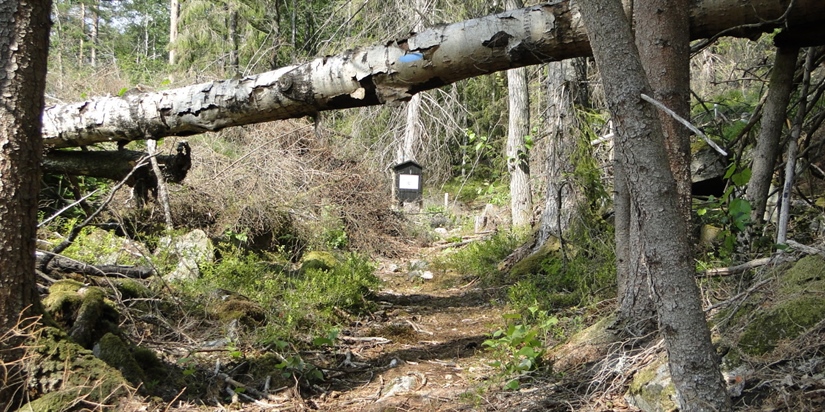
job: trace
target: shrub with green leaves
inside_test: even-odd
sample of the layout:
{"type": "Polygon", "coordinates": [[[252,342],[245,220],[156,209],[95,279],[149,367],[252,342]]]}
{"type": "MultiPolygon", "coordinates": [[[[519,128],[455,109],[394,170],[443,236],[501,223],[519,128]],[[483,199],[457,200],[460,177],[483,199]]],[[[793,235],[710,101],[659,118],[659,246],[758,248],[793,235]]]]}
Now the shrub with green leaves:
{"type": "Polygon", "coordinates": [[[534,306],[530,308],[530,315],[526,316],[520,313],[503,315],[508,325],[492,333],[491,339],[484,340],[483,345],[491,349],[497,359],[491,365],[499,369],[503,376],[511,379],[505,384],[505,388],[512,390],[518,389],[521,375],[537,369],[542,366],[542,357],[545,351],[545,343],[548,335],[554,334],[553,330],[560,320],[534,306]]]}

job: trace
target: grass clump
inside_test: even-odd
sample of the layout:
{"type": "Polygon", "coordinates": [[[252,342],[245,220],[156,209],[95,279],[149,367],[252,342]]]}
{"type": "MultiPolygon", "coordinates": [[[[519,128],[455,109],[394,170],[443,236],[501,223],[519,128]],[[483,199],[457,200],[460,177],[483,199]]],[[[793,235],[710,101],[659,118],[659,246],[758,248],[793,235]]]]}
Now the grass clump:
{"type": "Polygon", "coordinates": [[[363,297],[371,294],[371,290],[379,286],[379,280],[374,274],[374,266],[365,257],[352,253],[338,257],[336,264],[328,268],[294,269],[284,258],[277,256],[267,256],[277,261],[268,261],[256,254],[237,249],[222,252],[220,260],[201,266],[202,276],[196,280],[179,284],[179,289],[195,303],[196,308],[222,321],[251,319],[253,339],[263,343],[282,340],[296,342],[334,328],[349,313],[359,313],[369,308],[369,303],[363,297]],[[253,308],[249,313],[243,308],[253,308]]]}
{"type": "Polygon", "coordinates": [[[523,236],[510,232],[499,232],[487,240],[472,243],[467,246],[439,259],[433,263],[433,267],[439,270],[451,270],[470,277],[478,277],[484,284],[497,285],[502,283],[501,272],[498,268],[499,263],[510,254],[523,242],[523,236]]]}

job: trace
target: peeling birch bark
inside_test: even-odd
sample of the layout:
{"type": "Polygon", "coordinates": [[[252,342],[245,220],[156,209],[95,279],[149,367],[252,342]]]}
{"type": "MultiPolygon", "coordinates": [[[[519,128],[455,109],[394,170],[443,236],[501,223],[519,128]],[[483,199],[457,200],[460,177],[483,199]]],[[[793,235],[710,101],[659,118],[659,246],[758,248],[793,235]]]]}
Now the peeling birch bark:
{"type": "MultiPolygon", "coordinates": [[[[43,116],[44,145],[55,148],[77,146],[109,141],[127,141],[170,136],[186,136],[240,125],[313,115],[320,111],[402,102],[421,91],[440,87],[467,78],[523,66],[590,55],[590,46],[575,3],[561,2],[539,5],[427,29],[408,38],[319,58],[309,62],[238,79],[216,81],[158,92],[128,94],[117,97],[103,97],[77,103],[48,107],[43,116]]],[[[794,0],[793,7],[782,22],[772,21],[784,15],[789,2],[785,0],[746,0],[747,6],[740,0],[702,0],[694,5],[691,14],[691,37],[695,39],[711,37],[734,26],[749,25],[725,34],[748,37],[777,27],[821,23],[825,18],[825,3],[821,0],[794,0]]]]}

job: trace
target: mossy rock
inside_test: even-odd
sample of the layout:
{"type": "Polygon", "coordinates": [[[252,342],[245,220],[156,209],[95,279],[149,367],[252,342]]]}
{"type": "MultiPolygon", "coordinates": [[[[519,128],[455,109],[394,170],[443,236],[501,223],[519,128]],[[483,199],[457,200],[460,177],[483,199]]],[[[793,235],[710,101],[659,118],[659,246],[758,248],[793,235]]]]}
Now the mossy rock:
{"type": "Polygon", "coordinates": [[[338,260],[332,253],[324,251],[312,251],[305,254],[302,259],[300,269],[301,273],[305,273],[308,270],[331,270],[339,264],[338,260]]]}
{"type": "MultiPolygon", "coordinates": [[[[793,340],[805,331],[825,318],[825,259],[814,255],[803,258],[777,275],[777,288],[769,306],[752,304],[743,305],[743,308],[758,311],[739,336],[738,346],[745,354],[758,356],[768,354],[776,348],[781,341],[793,340]]],[[[737,316],[741,319],[745,316],[737,316]]]]}
{"type": "Polygon", "coordinates": [[[123,299],[131,299],[148,298],[154,296],[154,293],[148,287],[138,280],[129,278],[116,278],[111,280],[114,285],[121,294],[123,299]]]}
{"type": "Polygon", "coordinates": [[[762,355],[773,351],[782,340],[792,340],[810,327],[816,324],[825,317],[825,295],[820,294],[819,296],[803,296],[788,300],[785,300],[756,317],[741,334],[738,346],[746,353],[752,355],[762,355]]]}
{"type": "Polygon", "coordinates": [[[54,321],[68,331],[70,337],[85,348],[91,348],[91,345],[107,332],[117,332],[119,313],[112,303],[106,297],[106,292],[100,287],[88,287],[73,280],[62,280],[51,286],[50,293],[42,301],[45,310],[54,321]]]}
{"type": "Polygon", "coordinates": [[[515,281],[522,279],[529,278],[534,274],[542,271],[542,265],[546,259],[554,257],[561,248],[561,243],[557,238],[551,237],[542,245],[540,249],[517,262],[511,269],[508,275],[508,279],[515,281]]]}
{"type": "Polygon", "coordinates": [[[94,346],[93,351],[94,355],[112,367],[120,371],[125,378],[135,386],[145,381],[145,373],[134,357],[128,345],[115,335],[111,333],[106,333],[94,346]]]}
{"type": "Polygon", "coordinates": [[[616,314],[610,314],[589,327],[576,333],[565,342],[551,349],[548,355],[553,359],[553,369],[560,372],[572,371],[584,365],[591,365],[604,359],[619,340],[619,336],[610,327],[616,323],[616,314]]]}
{"type": "Polygon", "coordinates": [[[248,325],[253,326],[262,324],[266,319],[266,314],[263,308],[256,303],[249,300],[230,298],[217,304],[214,311],[218,318],[223,321],[227,321],[237,320],[248,325]]]}
{"type": "Polygon", "coordinates": [[[801,259],[789,269],[781,275],[781,286],[780,291],[784,294],[788,294],[814,290],[821,292],[825,292],[825,259],[815,255],[811,255],[801,259]]]}
{"type": "Polygon", "coordinates": [[[81,288],[85,286],[84,284],[78,281],[70,279],[61,279],[52,284],[49,288],[50,295],[63,292],[77,292],[81,288]]]}
{"type": "Polygon", "coordinates": [[[672,381],[666,357],[664,355],[649,365],[636,372],[625,396],[629,403],[647,412],[665,412],[678,410],[675,400],[676,394],[675,386],[672,381]]]}
{"type": "Polygon", "coordinates": [[[132,390],[128,382],[121,373],[93,355],[91,351],[80,346],[74,342],[60,329],[52,327],[45,327],[29,347],[28,359],[26,363],[27,375],[30,379],[28,389],[31,396],[37,399],[22,407],[19,411],[59,411],[70,410],[78,398],[84,398],[91,403],[109,403],[121,397],[130,395],[132,390]]]}

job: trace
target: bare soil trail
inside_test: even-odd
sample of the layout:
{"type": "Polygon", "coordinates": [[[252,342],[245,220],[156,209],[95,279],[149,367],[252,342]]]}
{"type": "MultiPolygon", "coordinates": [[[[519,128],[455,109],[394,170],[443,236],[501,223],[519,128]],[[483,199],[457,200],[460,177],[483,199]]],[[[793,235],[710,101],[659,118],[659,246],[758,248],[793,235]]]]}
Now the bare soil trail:
{"type": "Polygon", "coordinates": [[[411,276],[404,271],[392,271],[389,264],[382,264],[377,273],[386,287],[374,297],[380,308],[367,319],[360,320],[339,339],[343,345],[338,347],[338,354],[346,356],[339,371],[334,371],[327,377],[329,391],[314,402],[320,410],[360,411],[418,410],[429,411],[483,410],[487,408],[477,403],[483,398],[469,395],[484,385],[485,378],[497,372],[489,364],[491,360],[482,343],[502,320],[502,315],[506,309],[499,299],[500,290],[485,290],[470,284],[458,285],[459,279],[456,275],[438,274],[431,280],[411,276]]]}
{"type": "MultiPolygon", "coordinates": [[[[394,271],[391,264],[383,263],[377,272],[384,282],[384,288],[375,298],[381,309],[346,330],[336,348],[336,357],[344,359],[339,368],[328,374],[323,395],[305,400],[308,406],[326,411],[570,411],[581,407],[583,399],[580,393],[588,385],[575,378],[550,382],[547,377],[531,380],[518,391],[503,391],[500,372],[491,365],[494,354],[482,345],[492,332],[504,324],[503,315],[510,311],[505,303],[504,288],[483,289],[456,274],[436,273],[431,281],[409,276],[405,271],[394,271]]],[[[602,411],[631,411],[622,400],[612,405],[603,405],[602,411]]]]}

